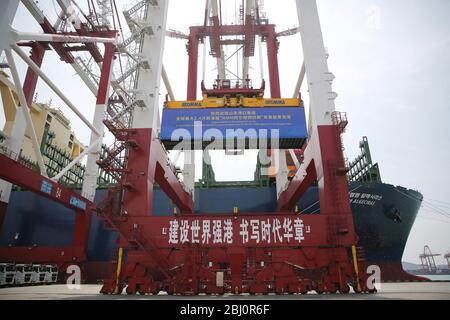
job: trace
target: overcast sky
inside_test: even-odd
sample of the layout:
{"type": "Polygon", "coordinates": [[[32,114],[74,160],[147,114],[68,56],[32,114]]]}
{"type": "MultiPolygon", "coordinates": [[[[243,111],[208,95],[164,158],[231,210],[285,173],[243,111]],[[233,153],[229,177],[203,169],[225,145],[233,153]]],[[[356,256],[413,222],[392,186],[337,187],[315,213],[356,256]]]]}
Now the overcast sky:
{"type": "MultiPolygon", "coordinates": [[[[353,159],[359,152],[358,143],[364,135],[368,136],[374,161],[379,162],[383,182],[418,190],[423,193],[426,201],[411,232],[403,260],[418,263],[418,254],[427,243],[434,252],[444,253],[450,250],[450,218],[443,216],[450,213],[450,193],[448,185],[450,181],[450,147],[448,123],[450,119],[450,0],[317,0],[325,44],[330,54],[329,67],[336,77],[332,87],[339,95],[336,101],[337,110],[347,112],[350,122],[344,138],[346,158],[353,159]]],[[[43,69],[75,103],[90,120],[93,116],[94,98],[90,92],[74,74],[73,68],[59,62],[55,53],[49,53],[44,60],[43,69]]],[[[300,35],[280,38],[279,62],[283,97],[292,97],[302,59],[300,35]]],[[[187,74],[187,55],[184,40],[166,38],[164,63],[177,99],[185,99],[187,74]]],[[[254,151],[248,151],[245,156],[224,157],[222,152],[212,155],[217,180],[252,180],[256,160],[254,151]]],[[[171,0],[169,7],[168,27],[188,33],[188,25],[203,24],[204,0],[171,0]]],[[[297,26],[298,22],[295,0],[265,0],[265,10],[271,23],[276,23],[278,31],[297,26]]],[[[51,100],[67,114],[78,137],[84,142],[88,142],[89,133],[84,124],[74,116],[44,84],[38,83],[38,102],[51,100]]],[[[14,22],[15,28],[25,31],[41,31],[23,6],[21,6],[14,22]]],[[[224,22],[235,23],[234,13],[237,8],[234,0],[221,1],[229,7],[224,13],[224,22]]],[[[53,20],[56,15],[55,0],[40,0],[39,4],[53,20]]],[[[259,83],[259,62],[257,54],[251,63],[251,74],[256,87],[259,83]]],[[[210,59],[206,63],[207,85],[215,77],[214,60],[210,59]]],[[[116,0],[120,10],[135,2],[116,0]]],[[[196,177],[201,177],[201,165],[198,161],[196,177]]],[[[19,63],[20,72],[24,75],[25,67],[19,63]]],[[[3,125],[3,115],[0,115],[0,125],[3,125]]],[[[231,47],[226,54],[234,52],[231,47]]],[[[307,90],[303,87],[302,91],[304,96],[307,90]]]]}

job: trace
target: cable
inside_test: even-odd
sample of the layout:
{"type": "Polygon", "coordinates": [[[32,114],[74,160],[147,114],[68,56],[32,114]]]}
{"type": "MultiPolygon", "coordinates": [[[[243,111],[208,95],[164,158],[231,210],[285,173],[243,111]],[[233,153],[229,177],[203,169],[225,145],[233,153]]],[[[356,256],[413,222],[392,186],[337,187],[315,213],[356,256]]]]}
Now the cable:
{"type": "Polygon", "coordinates": [[[443,216],[447,218],[450,218],[450,213],[445,212],[440,209],[435,207],[434,205],[427,202],[426,200],[415,197],[411,195],[406,194],[395,188],[394,189],[394,190],[409,198],[419,202],[424,206],[443,216]]]}
{"type": "Polygon", "coordinates": [[[438,212],[443,215],[450,217],[450,213],[448,213],[440,208],[426,201],[424,201],[425,203],[424,205],[436,211],[437,212],[438,212]]]}
{"type": "Polygon", "coordinates": [[[65,13],[64,10],[60,9],[62,10],[59,12],[58,13],[57,7],[55,1],[56,0],[52,0],[54,10],[57,17],[57,22],[59,22],[60,23],[58,27],[61,27],[61,24],[66,21],[67,18],[65,13]]]}
{"type": "MultiPolygon", "coordinates": [[[[320,202],[320,199],[318,200],[317,201],[306,208],[302,210],[304,212],[320,202]]],[[[353,192],[362,187],[361,185],[349,191],[349,193],[353,192]]],[[[316,211],[320,210],[320,206],[319,208],[310,213],[311,214],[315,213],[316,211]]]]}
{"type": "MultiPolygon", "coordinates": [[[[437,214],[441,215],[440,214],[429,208],[425,207],[424,207],[422,211],[422,212],[424,211],[426,212],[422,214],[421,212],[421,215],[428,215],[426,214],[430,215],[437,214]]],[[[449,219],[450,221],[450,217],[444,217],[445,219],[449,219]]]]}
{"type": "MultiPolygon", "coordinates": [[[[441,201],[431,200],[431,201],[435,201],[435,203],[432,203],[432,205],[440,209],[444,210],[448,210],[450,209],[450,205],[449,204],[445,204],[445,202],[441,201]]],[[[428,201],[430,201],[430,200],[428,197],[428,201]]],[[[431,205],[431,202],[430,203],[431,205]]]]}
{"type": "Polygon", "coordinates": [[[446,204],[450,206],[450,202],[439,200],[427,198],[429,201],[432,201],[441,203],[446,204]]]}
{"type": "MultiPolygon", "coordinates": [[[[395,188],[394,189],[394,190],[411,199],[422,203],[423,206],[424,206],[432,212],[440,215],[444,217],[445,218],[450,219],[450,214],[440,210],[436,210],[436,208],[431,205],[431,206],[425,202],[426,203],[423,203],[423,199],[417,198],[411,195],[406,194],[395,188]]],[[[429,218],[418,215],[418,217],[420,217],[424,219],[434,220],[444,222],[446,223],[450,223],[450,221],[440,220],[442,219],[437,219],[429,217],[429,218]]],[[[303,212],[309,209],[320,202],[320,200],[317,201],[306,208],[302,210],[303,212]]],[[[320,207],[310,213],[310,214],[314,214],[320,210],[320,207]]],[[[362,186],[359,186],[348,192],[352,192],[356,190],[362,186]]]]}
{"type": "Polygon", "coordinates": [[[425,220],[429,220],[436,221],[444,223],[450,224],[450,221],[446,221],[441,219],[438,219],[430,217],[425,217],[421,215],[418,215],[417,217],[425,220]]]}

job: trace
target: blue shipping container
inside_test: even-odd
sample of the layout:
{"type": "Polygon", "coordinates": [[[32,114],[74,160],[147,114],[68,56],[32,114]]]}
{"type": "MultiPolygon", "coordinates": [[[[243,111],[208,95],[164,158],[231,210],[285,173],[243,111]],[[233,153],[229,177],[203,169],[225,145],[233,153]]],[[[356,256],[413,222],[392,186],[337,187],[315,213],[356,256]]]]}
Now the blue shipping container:
{"type": "Polygon", "coordinates": [[[203,149],[214,140],[214,146],[218,149],[242,148],[244,142],[247,149],[262,149],[265,145],[269,148],[276,147],[275,140],[278,140],[278,148],[285,149],[291,148],[296,149],[301,148],[307,136],[305,112],[303,107],[268,107],[264,108],[211,108],[163,109],[160,139],[168,149],[172,149],[182,141],[191,143],[191,148],[198,149],[203,149]]]}

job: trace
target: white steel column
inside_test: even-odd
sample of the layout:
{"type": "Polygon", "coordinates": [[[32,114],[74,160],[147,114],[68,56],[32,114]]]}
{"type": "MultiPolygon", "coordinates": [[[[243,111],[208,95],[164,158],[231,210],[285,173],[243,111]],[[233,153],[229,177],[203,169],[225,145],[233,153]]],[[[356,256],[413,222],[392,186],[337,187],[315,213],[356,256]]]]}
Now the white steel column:
{"type": "Polygon", "coordinates": [[[68,35],[56,34],[45,34],[29,32],[19,32],[11,28],[11,37],[15,42],[24,41],[32,41],[51,42],[74,43],[114,43],[115,41],[114,39],[101,37],[79,36],[68,35]]]}
{"type": "Polygon", "coordinates": [[[299,96],[299,92],[301,88],[303,81],[305,77],[306,71],[305,67],[305,63],[303,62],[302,64],[301,71],[300,71],[296,86],[294,90],[293,97],[293,98],[297,98],[299,96]]]}
{"type": "Polygon", "coordinates": [[[275,159],[276,180],[276,182],[277,198],[278,198],[281,192],[286,188],[288,181],[288,171],[286,157],[286,150],[282,149],[276,149],[275,151],[274,149],[273,159],[275,159]]]}
{"type": "MultiPolygon", "coordinates": [[[[249,66],[249,57],[245,57],[244,55],[245,51],[244,49],[242,53],[243,55],[243,68],[242,79],[244,80],[248,78],[249,66]]],[[[255,2],[254,0],[246,0],[245,15],[244,20],[244,24],[247,16],[252,14],[253,7],[255,2]]]]}
{"type": "Polygon", "coordinates": [[[300,163],[298,160],[294,150],[293,149],[289,149],[289,153],[293,161],[296,168],[297,169],[299,168],[301,164],[300,163]]]}
{"type": "Polygon", "coordinates": [[[64,176],[71,168],[82,160],[86,155],[94,150],[98,150],[101,149],[101,143],[103,139],[102,138],[104,137],[99,137],[95,143],[87,148],[74,159],[64,168],[56,175],[51,178],[52,180],[56,182],[64,176]]]}
{"type": "MultiPolygon", "coordinates": [[[[5,49],[9,50],[10,44],[10,39],[9,35],[14,18],[19,4],[19,0],[5,0],[0,2],[0,55],[5,49]]],[[[14,120],[12,130],[10,136],[3,144],[7,148],[17,154],[19,153],[23,143],[26,124],[24,114],[20,109],[21,107],[16,108],[16,114],[14,120]]],[[[9,202],[10,195],[12,187],[12,184],[6,181],[0,179],[0,202],[7,203],[9,202]]]]}
{"type": "MultiPolygon", "coordinates": [[[[225,64],[225,60],[223,47],[224,46],[220,45],[220,57],[217,58],[217,70],[219,78],[220,79],[226,79],[225,64]]],[[[217,0],[211,0],[211,15],[214,17],[219,15],[218,10],[218,5],[217,0]]],[[[205,40],[204,46],[206,46],[206,42],[205,40]]],[[[208,13],[209,15],[209,11],[208,9],[208,13]]],[[[222,23],[222,21],[219,22],[222,23]]]]}
{"type": "MultiPolygon", "coordinates": [[[[206,68],[206,60],[208,55],[207,52],[207,45],[206,38],[205,36],[202,47],[203,51],[202,58],[202,81],[205,82],[206,68]]],[[[209,16],[211,9],[211,2],[210,0],[206,0],[205,19],[204,25],[206,28],[209,24],[209,16]]]]}
{"type": "Polygon", "coordinates": [[[98,173],[99,169],[97,163],[101,151],[103,134],[104,130],[104,125],[103,121],[108,101],[112,74],[113,70],[114,54],[115,45],[107,44],[105,47],[104,60],[102,64],[101,75],[98,92],[94,115],[93,124],[92,124],[97,130],[91,133],[90,141],[90,145],[92,148],[88,154],[82,189],[82,195],[86,198],[92,201],[94,200],[97,184],[98,173]],[[100,136],[96,133],[99,132],[100,136]]]}
{"type": "Polygon", "coordinates": [[[315,0],[296,0],[299,23],[299,28],[301,36],[304,58],[310,98],[310,114],[312,122],[316,125],[332,125],[331,113],[335,111],[334,99],[338,96],[332,90],[331,82],[334,78],[333,74],[329,72],[327,62],[327,56],[324,45],[316,2],[315,0]]]}
{"type": "Polygon", "coordinates": [[[164,67],[164,65],[162,65],[162,78],[168,93],[169,97],[172,101],[175,101],[175,97],[169,80],[168,76],[164,67]]]}
{"type": "MultiPolygon", "coordinates": [[[[24,139],[24,135],[26,128],[26,122],[24,114],[21,109],[21,106],[17,106],[12,128],[10,133],[9,138],[4,141],[2,145],[16,154],[19,154],[23,144],[24,139]]],[[[12,184],[6,181],[0,179],[0,201],[8,203],[11,190],[12,184]]]]}
{"type": "Polygon", "coordinates": [[[185,150],[187,151],[183,151],[184,155],[184,164],[182,172],[183,176],[183,183],[185,186],[187,190],[186,191],[191,193],[194,200],[194,196],[195,186],[195,150],[185,150]]]}
{"type": "Polygon", "coordinates": [[[257,38],[258,54],[259,62],[261,83],[264,79],[264,64],[263,60],[264,58],[262,51],[262,38],[261,36],[257,36],[257,38]]]}
{"type": "Polygon", "coordinates": [[[77,62],[75,62],[71,64],[72,67],[86,85],[91,92],[96,96],[98,91],[98,87],[97,86],[91,79],[88,75],[77,62]]]}
{"type": "Polygon", "coordinates": [[[261,173],[260,171],[261,176],[268,176],[269,174],[270,162],[270,158],[267,154],[267,149],[263,148],[265,149],[259,149],[258,154],[258,160],[260,164],[261,168],[261,173]]]}
{"type": "Polygon", "coordinates": [[[14,18],[19,4],[19,0],[2,0],[0,3],[0,55],[5,49],[9,48],[10,42],[10,37],[9,35],[14,18]]]}
{"type": "Polygon", "coordinates": [[[28,105],[22,87],[17,69],[10,49],[6,49],[5,51],[7,59],[16,88],[20,103],[22,112],[24,116],[31,138],[31,140],[35,156],[40,170],[40,175],[47,176],[46,168],[42,156],[38,140],[28,105]]]}
{"type": "MultiPolygon", "coordinates": [[[[294,88],[293,98],[298,98],[300,90],[304,80],[306,73],[305,63],[303,61],[301,68],[297,82],[295,89],[294,88]]],[[[289,153],[297,169],[301,166],[297,158],[293,149],[289,149],[289,153]]],[[[310,119],[309,118],[308,123],[310,123],[310,119]]],[[[308,135],[310,132],[310,130],[308,130],[308,135]]]]}
{"type": "MultiPolygon", "coordinates": [[[[90,146],[96,145],[90,151],[87,156],[87,160],[85,170],[81,195],[92,202],[94,200],[95,194],[97,188],[98,170],[98,166],[96,162],[99,158],[102,144],[100,143],[95,144],[95,140],[100,138],[92,131],[90,138],[90,146]]],[[[93,122],[93,126],[99,131],[103,134],[104,129],[104,125],[102,121],[104,119],[104,115],[106,108],[106,104],[96,104],[95,109],[93,122]]]]}
{"type": "Polygon", "coordinates": [[[137,84],[137,90],[136,99],[144,101],[145,107],[136,107],[133,111],[133,117],[132,128],[152,128],[157,131],[159,112],[159,102],[160,86],[162,69],[163,53],[166,29],[168,5],[168,0],[159,0],[157,7],[150,2],[147,7],[146,18],[142,25],[152,26],[153,35],[145,34],[144,37],[141,54],[144,60],[148,61],[150,68],[148,69],[140,68],[137,84]]]}
{"type": "MultiPolygon", "coordinates": [[[[327,56],[324,44],[318,13],[317,5],[315,0],[296,0],[301,38],[303,51],[303,55],[308,85],[310,104],[308,130],[308,145],[304,153],[304,162],[307,166],[313,158],[317,177],[317,181],[319,189],[323,188],[325,183],[325,179],[323,171],[323,166],[329,165],[323,162],[320,147],[320,143],[319,128],[333,125],[332,115],[335,110],[335,106],[334,101],[337,95],[332,90],[332,81],[335,77],[328,71],[327,56]]],[[[301,166],[296,175],[301,177],[307,175],[305,166],[301,166]]]]}

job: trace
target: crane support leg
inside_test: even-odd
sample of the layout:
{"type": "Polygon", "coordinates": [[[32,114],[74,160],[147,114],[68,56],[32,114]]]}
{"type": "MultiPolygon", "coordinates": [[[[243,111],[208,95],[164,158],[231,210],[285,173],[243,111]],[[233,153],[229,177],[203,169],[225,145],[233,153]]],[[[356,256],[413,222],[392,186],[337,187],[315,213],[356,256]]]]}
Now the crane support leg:
{"type": "Polygon", "coordinates": [[[188,45],[188,73],[187,96],[187,100],[196,100],[197,94],[197,89],[198,67],[198,56],[199,40],[198,36],[196,32],[196,28],[191,28],[188,45]]]}
{"type": "MultiPolygon", "coordinates": [[[[103,120],[107,102],[108,103],[111,78],[115,53],[115,45],[111,44],[105,44],[105,50],[97,96],[93,121],[93,125],[102,135],[104,130],[103,120]]],[[[88,154],[82,189],[83,196],[93,201],[97,187],[98,169],[96,162],[98,160],[101,147],[101,140],[92,151],[88,154]]],[[[100,137],[95,132],[91,132],[90,145],[96,143],[100,137]]]]}
{"type": "Polygon", "coordinates": [[[152,214],[153,184],[157,183],[181,211],[188,213],[193,211],[193,201],[189,194],[183,188],[176,176],[175,169],[171,164],[160,142],[152,129],[127,129],[130,134],[129,143],[132,147],[129,148],[128,160],[129,164],[124,181],[124,186],[126,189],[123,200],[124,206],[124,210],[135,216],[148,216],[152,214]]]}

